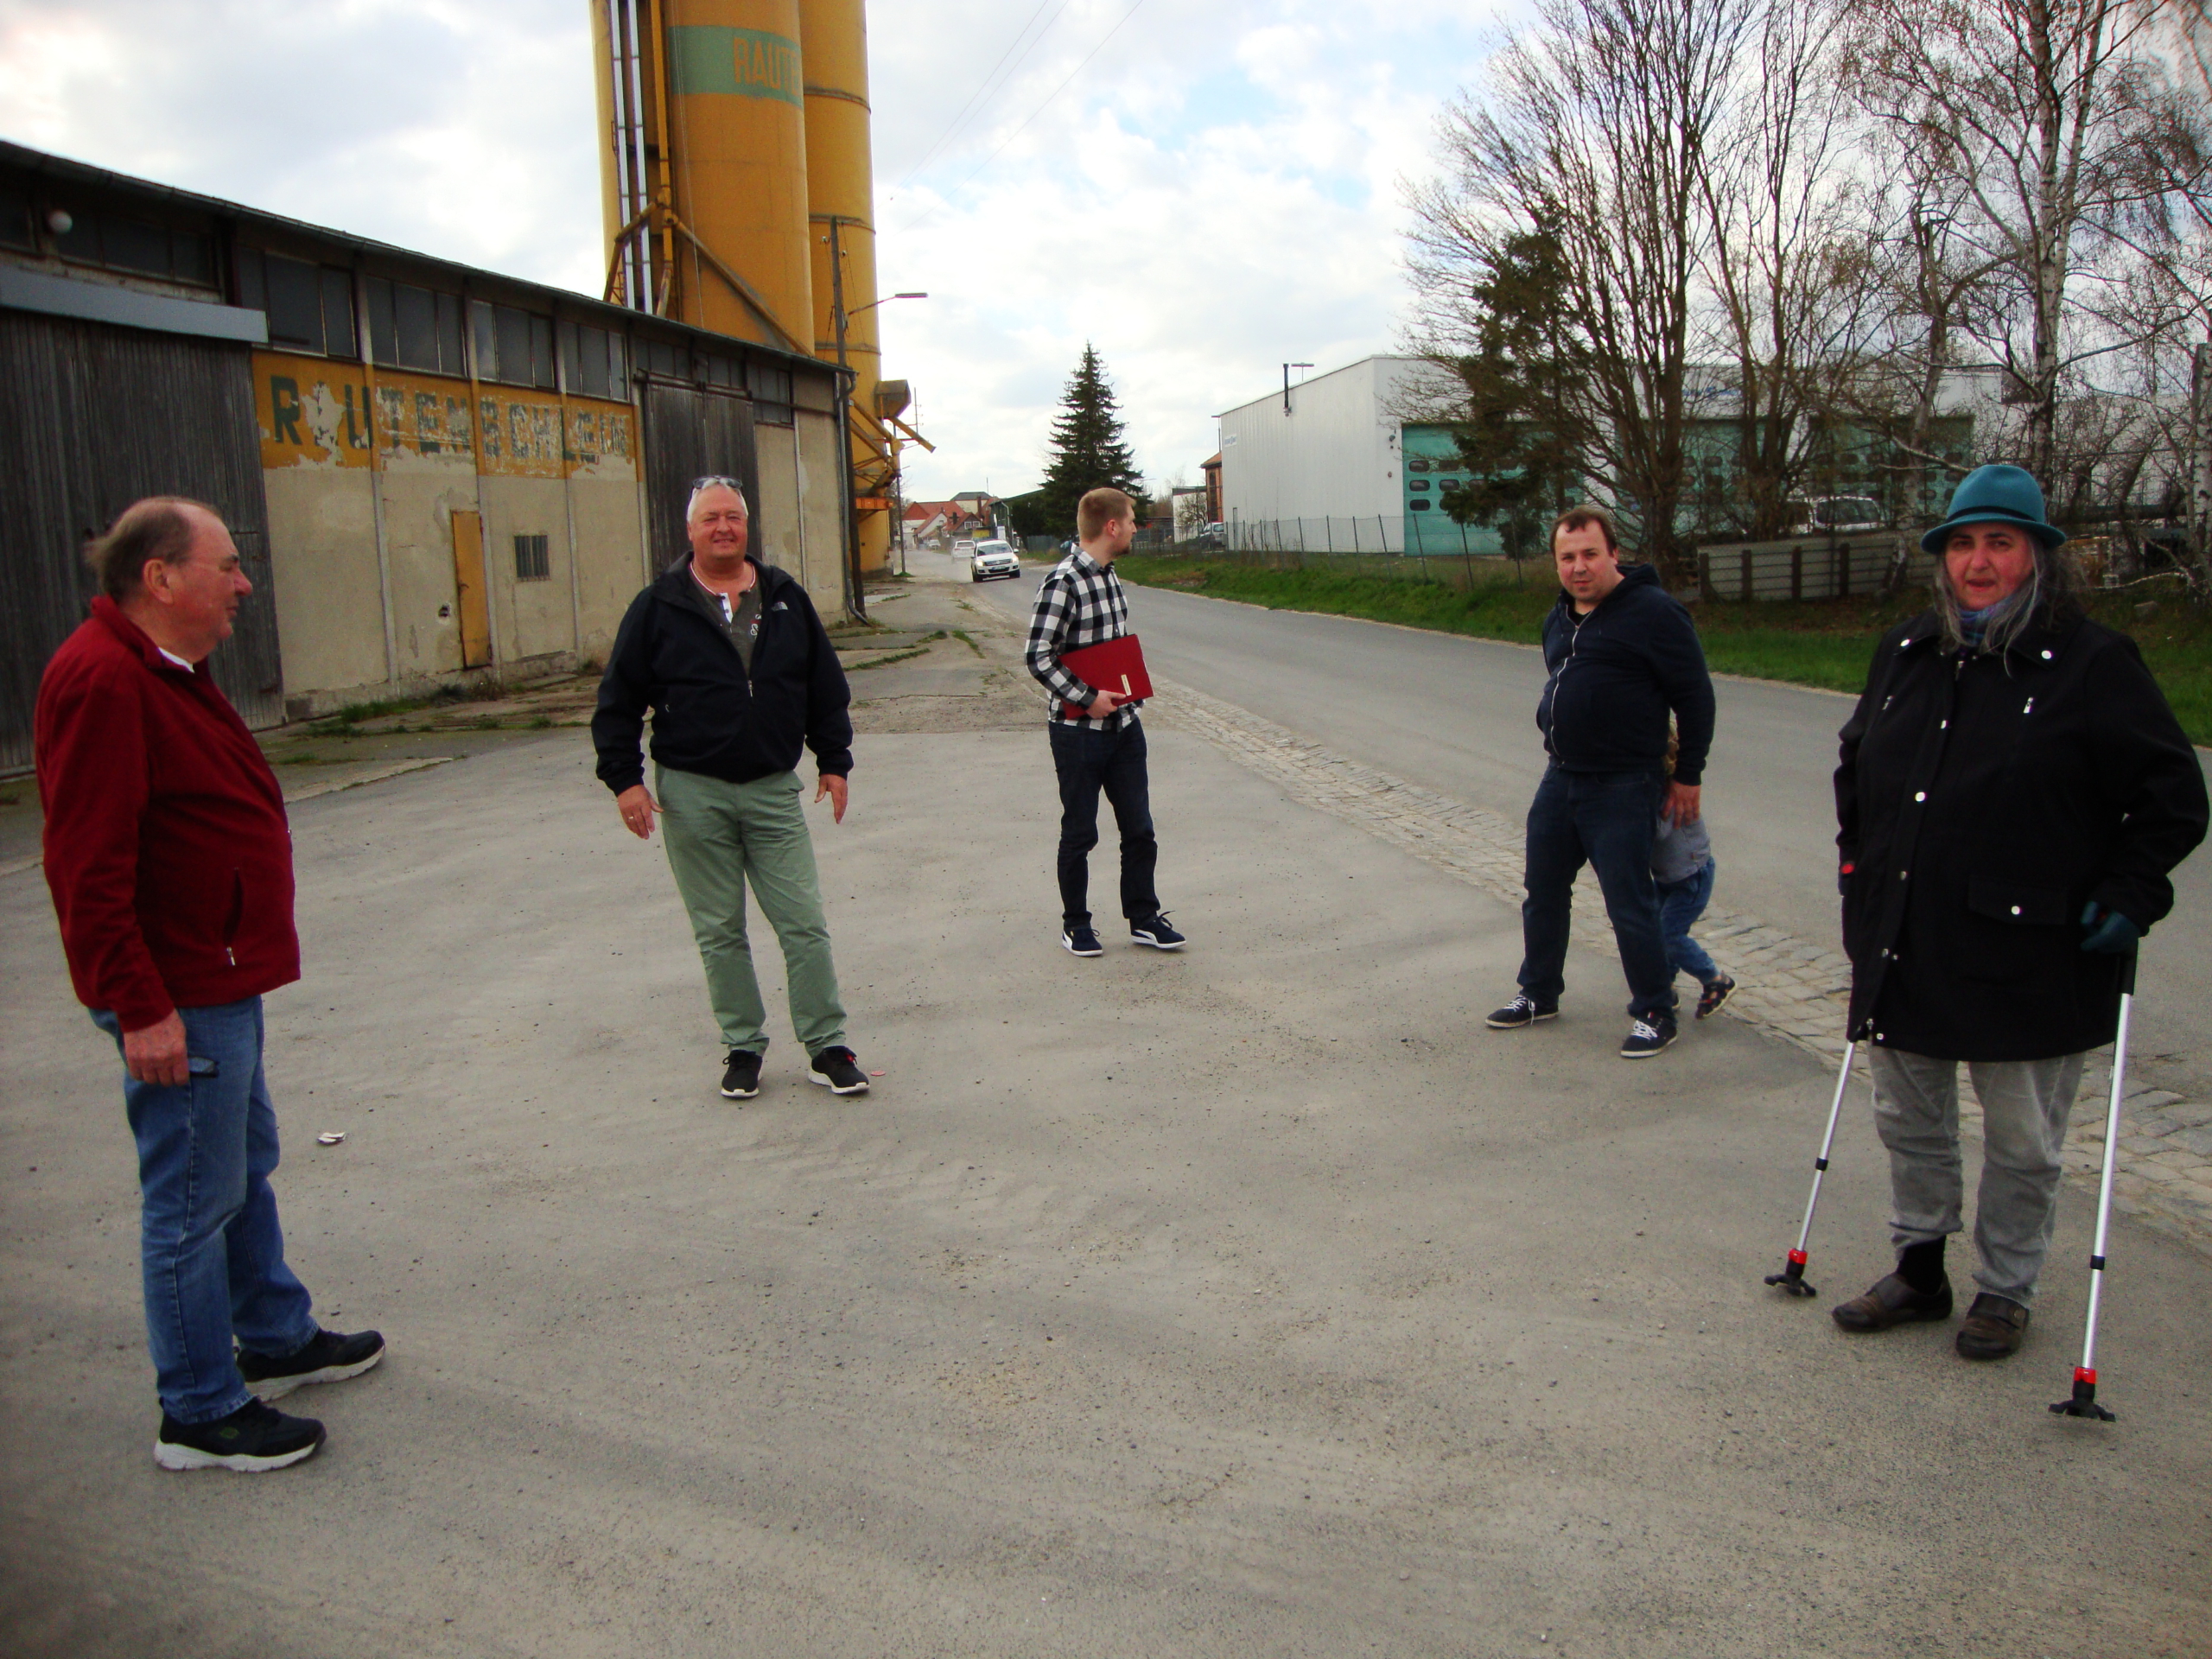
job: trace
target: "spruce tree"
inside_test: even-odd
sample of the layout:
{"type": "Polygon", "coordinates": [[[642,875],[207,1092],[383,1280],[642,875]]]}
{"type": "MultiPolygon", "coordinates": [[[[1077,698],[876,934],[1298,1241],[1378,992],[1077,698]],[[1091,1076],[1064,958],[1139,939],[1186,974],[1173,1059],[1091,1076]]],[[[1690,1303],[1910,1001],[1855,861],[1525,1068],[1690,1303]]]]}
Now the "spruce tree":
{"type": "Polygon", "coordinates": [[[1117,487],[1136,499],[1141,519],[1145,505],[1141,491],[1141,482],[1127,442],[1113,392],[1095,349],[1088,342],[1063,398],[1061,412],[1053,423],[1045,482],[1039,493],[1048,533],[1072,537],[1076,532],[1076,509],[1082,496],[1095,487],[1117,487]]]}
{"type": "Polygon", "coordinates": [[[1444,491],[1440,505],[1458,523],[1495,526],[1510,558],[1542,556],[1545,527],[1580,492],[1590,435],[1571,410],[1565,384],[1581,372],[1564,318],[1566,251],[1548,230],[1507,238],[1490,257],[1471,296],[1479,313],[1473,353],[1448,360],[1466,390],[1465,414],[1452,428],[1463,461],[1475,475],[1465,486],[1444,491]]]}

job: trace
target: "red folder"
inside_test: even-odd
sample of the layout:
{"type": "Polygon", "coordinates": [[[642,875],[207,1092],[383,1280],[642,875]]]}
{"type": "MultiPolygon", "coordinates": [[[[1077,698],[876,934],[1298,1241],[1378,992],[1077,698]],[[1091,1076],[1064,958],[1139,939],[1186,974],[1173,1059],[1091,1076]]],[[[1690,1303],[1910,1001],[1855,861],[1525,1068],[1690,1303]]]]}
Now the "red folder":
{"type": "MultiPolygon", "coordinates": [[[[1112,692],[1124,701],[1148,698],[1154,694],[1137,636],[1129,634],[1063,654],[1060,664],[1091,688],[1112,692]]],[[[1081,706],[1064,702],[1063,709],[1069,717],[1086,717],[1086,710],[1081,706]]]]}

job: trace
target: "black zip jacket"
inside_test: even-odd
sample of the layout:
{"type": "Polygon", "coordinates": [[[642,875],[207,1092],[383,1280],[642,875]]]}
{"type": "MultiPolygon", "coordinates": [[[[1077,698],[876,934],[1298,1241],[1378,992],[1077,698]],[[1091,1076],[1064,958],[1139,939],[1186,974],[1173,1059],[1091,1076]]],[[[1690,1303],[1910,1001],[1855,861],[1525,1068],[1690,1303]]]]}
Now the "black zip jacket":
{"type": "Polygon", "coordinates": [[[1843,938],[1853,966],[1850,1034],[1887,1046],[1942,1058],[1991,1061],[2044,1059],[2093,1049],[2114,1037],[2122,957],[2081,950],[2082,910],[2093,899],[2147,930],[2173,906],[2170,873],[2206,835],[2209,803],[2200,761],[2130,639],[2083,619],[2031,630],[2001,657],[1944,652],[1933,611],[1891,632],[1876,648],[1866,691],[1842,732],[1835,784],[1844,880],[1843,938]]]}
{"type": "Polygon", "coordinates": [[[1619,584],[1577,624],[1572,597],[1564,591],[1543,625],[1542,649],[1549,677],[1536,711],[1547,752],[1571,771],[1582,772],[1659,772],[1664,767],[1670,710],[1679,726],[1679,749],[1674,779],[1689,786],[1700,785],[1715,724],[1715,697],[1698,636],[1688,610],[1663,588],[1652,565],[1638,564],[1624,569],[1619,584]]]}
{"type": "Polygon", "coordinates": [[[760,585],[761,616],[749,671],[726,633],[693,600],[694,580],[688,556],[636,596],[620,624],[602,679],[591,728],[600,779],[617,795],[645,780],[639,743],[646,709],[652,709],[652,756],[663,766],[741,783],[797,768],[804,744],[813,750],[821,773],[847,776],[853,766],[849,686],[832,644],[803,585],[781,569],[753,561],[760,585]]]}

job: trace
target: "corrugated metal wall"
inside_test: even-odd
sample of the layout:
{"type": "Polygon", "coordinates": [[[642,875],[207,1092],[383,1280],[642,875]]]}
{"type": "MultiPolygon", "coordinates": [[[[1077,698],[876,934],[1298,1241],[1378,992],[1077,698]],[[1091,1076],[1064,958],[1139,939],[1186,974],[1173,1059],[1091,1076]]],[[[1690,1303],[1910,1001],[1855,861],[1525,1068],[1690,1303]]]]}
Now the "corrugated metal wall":
{"type": "Polygon", "coordinates": [[[0,771],[18,771],[30,765],[32,719],[39,679],[48,658],[85,617],[94,587],[81,558],[81,545],[134,499],[157,493],[191,496],[217,507],[231,527],[256,593],[241,607],[233,636],[213,657],[213,676],[251,727],[282,722],[283,693],[265,505],[247,347],[10,310],[0,314],[0,771]]]}
{"type": "Polygon", "coordinates": [[[647,563],[657,575],[687,551],[683,515],[693,481],[704,475],[726,475],[741,480],[750,518],[760,521],[760,484],[750,400],[725,392],[653,380],[644,387],[644,473],[649,492],[649,520],[653,538],[647,563]]]}

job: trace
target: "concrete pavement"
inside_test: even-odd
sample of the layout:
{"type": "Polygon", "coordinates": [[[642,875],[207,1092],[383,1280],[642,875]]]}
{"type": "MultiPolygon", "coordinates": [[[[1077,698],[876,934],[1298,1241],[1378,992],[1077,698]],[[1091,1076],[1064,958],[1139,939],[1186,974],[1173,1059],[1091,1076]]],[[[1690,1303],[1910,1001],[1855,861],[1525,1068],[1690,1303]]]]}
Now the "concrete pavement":
{"type": "MultiPolygon", "coordinates": [[[[1499,1037],[1471,1020],[1519,955],[1513,911],[1414,855],[1305,804],[1162,716],[1152,728],[1163,890],[1192,948],[1077,963],[1056,948],[1050,760],[996,663],[949,638],[867,678],[852,814],[815,832],[859,1052],[884,1077],[865,1101],[832,1103],[781,1040],[758,1103],[725,1103],[696,961],[659,853],[622,833],[577,733],[552,731],[296,807],[307,981],[271,998],[271,1071],[290,1156],[277,1179],[294,1258],[334,1325],[384,1328],[392,1355],[368,1378],[293,1398],[333,1428],[321,1458],[265,1479],[159,1474],[136,1281],[135,1188],[112,1058],[72,1004],[36,875],[0,879],[0,1649],[21,1654],[1203,1654],[1669,1655],[2195,1653],[2212,1606],[2202,1256],[2123,1219],[2113,1241],[2104,1391],[2122,1421],[2102,1429],[2050,1418],[2070,1367],[2082,1275],[2054,1267],[2027,1354],[1994,1368],[1961,1363],[1941,1328],[1855,1341],[1759,1285],[1792,1232],[1827,1080],[1814,1059],[1735,1021],[1709,1021],[1656,1063],[1618,1061],[1618,966],[1578,948],[1559,1025],[1499,1037]]],[[[1857,1122],[1840,1144],[1811,1276],[1840,1297],[1884,1269],[1879,1148],[1857,1122]]],[[[2067,1194],[2056,1262],[2086,1250],[2088,1203],[2067,1194]]],[[[883,619],[976,600],[938,588],[879,607],[883,619]]]]}

